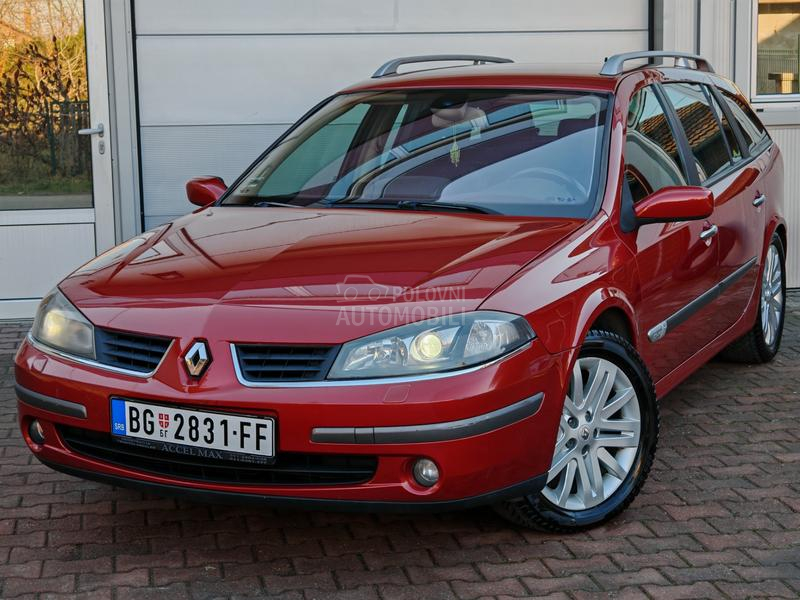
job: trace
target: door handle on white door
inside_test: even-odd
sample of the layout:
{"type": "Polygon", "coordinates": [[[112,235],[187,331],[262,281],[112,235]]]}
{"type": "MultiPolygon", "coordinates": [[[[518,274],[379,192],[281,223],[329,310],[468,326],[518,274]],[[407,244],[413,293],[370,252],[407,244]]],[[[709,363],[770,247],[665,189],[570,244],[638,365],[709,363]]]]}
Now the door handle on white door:
{"type": "Polygon", "coordinates": [[[752,203],[754,207],[758,207],[762,206],[765,202],[767,197],[763,194],[761,194],[755,198],[752,203]]]}
{"type": "Polygon", "coordinates": [[[94,135],[98,135],[99,137],[103,137],[104,133],[104,127],[103,123],[98,123],[96,127],[90,128],[79,129],[77,133],[84,136],[94,135]]]}
{"type": "Polygon", "coordinates": [[[718,234],[718,225],[713,225],[708,228],[703,230],[699,235],[700,239],[706,241],[710,240],[713,237],[718,234]]]}

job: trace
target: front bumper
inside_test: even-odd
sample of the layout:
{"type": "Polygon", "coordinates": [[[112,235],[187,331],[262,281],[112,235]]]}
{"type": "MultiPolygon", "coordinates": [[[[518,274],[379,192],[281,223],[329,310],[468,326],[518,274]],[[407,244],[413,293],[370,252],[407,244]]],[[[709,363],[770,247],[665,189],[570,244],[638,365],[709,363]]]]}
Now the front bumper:
{"type": "MultiPolygon", "coordinates": [[[[18,390],[20,428],[33,453],[44,463],[68,473],[130,487],[144,487],[165,494],[177,494],[196,499],[262,502],[291,506],[404,510],[443,509],[473,506],[540,491],[552,456],[569,356],[547,354],[538,342],[507,358],[473,372],[441,379],[350,386],[290,388],[247,388],[238,382],[232,365],[220,358],[198,383],[189,379],[181,368],[181,354],[192,340],[179,340],[169,350],[157,372],[149,379],[132,377],[81,364],[39,350],[26,340],[17,354],[15,368],[18,390]],[[277,453],[337,454],[376,456],[378,465],[369,481],[344,485],[314,484],[297,485],[219,482],[155,472],[74,452],[60,434],[64,427],[108,433],[110,429],[110,398],[114,396],[201,409],[273,416],[277,422],[277,453]],[[427,489],[413,481],[412,464],[422,456],[436,461],[442,476],[437,484],[427,489]],[[46,443],[39,445],[32,441],[27,429],[34,418],[42,422],[46,443]]],[[[214,356],[225,357],[223,342],[218,349],[211,347],[214,356]]]]}

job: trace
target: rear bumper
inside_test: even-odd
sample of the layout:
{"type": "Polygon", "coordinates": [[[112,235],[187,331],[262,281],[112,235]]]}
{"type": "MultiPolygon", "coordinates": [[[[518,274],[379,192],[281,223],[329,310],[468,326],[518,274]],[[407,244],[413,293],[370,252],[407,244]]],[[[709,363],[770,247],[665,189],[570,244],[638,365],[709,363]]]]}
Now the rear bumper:
{"type": "Polygon", "coordinates": [[[145,381],[97,370],[42,351],[24,342],[16,358],[19,424],[28,445],[40,461],[60,471],[90,479],[207,501],[270,503],[282,506],[371,510],[448,510],[485,504],[539,491],[544,484],[554,447],[569,356],[548,355],[539,344],[482,370],[441,380],[398,384],[306,389],[242,388],[232,371],[218,362],[201,385],[189,386],[178,378],[181,348],[176,344],[155,376],[145,381]],[[367,482],[337,484],[262,484],[210,481],[159,472],[74,451],[62,438],[63,427],[110,433],[110,400],[112,396],[195,409],[269,415],[277,420],[277,453],[303,453],[307,455],[364,455],[378,459],[374,474],[367,482]],[[423,457],[436,461],[442,478],[430,489],[417,484],[412,475],[413,463],[423,457]],[[46,442],[40,446],[31,440],[27,429],[34,418],[42,422],[46,442]]]}

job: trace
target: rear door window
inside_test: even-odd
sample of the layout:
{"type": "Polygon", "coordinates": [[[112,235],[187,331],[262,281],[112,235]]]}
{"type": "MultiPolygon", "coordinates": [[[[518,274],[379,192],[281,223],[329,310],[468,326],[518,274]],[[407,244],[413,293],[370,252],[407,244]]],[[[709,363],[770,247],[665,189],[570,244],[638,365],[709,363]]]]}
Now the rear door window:
{"type": "Polygon", "coordinates": [[[625,176],[635,203],[664,187],[686,185],[686,179],[680,165],[677,142],[663,108],[653,88],[649,86],[637,92],[630,101],[627,122],[627,130],[625,148],[625,176]]]}
{"type": "Polygon", "coordinates": [[[704,183],[730,166],[732,161],[727,142],[717,117],[711,105],[710,99],[700,84],[670,83],[663,86],[669,100],[676,112],[688,140],[700,181],[704,183]]]}

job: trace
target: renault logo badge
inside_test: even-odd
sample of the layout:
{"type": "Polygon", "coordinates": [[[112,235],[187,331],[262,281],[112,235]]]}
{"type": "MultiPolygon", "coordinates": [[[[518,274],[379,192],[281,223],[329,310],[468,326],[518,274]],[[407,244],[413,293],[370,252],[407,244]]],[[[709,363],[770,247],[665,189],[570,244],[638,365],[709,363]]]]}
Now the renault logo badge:
{"type": "Polygon", "coordinates": [[[201,341],[197,341],[187,351],[184,356],[184,364],[189,375],[198,379],[203,374],[210,363],[212,359],[205,342],[201,341]]]}

